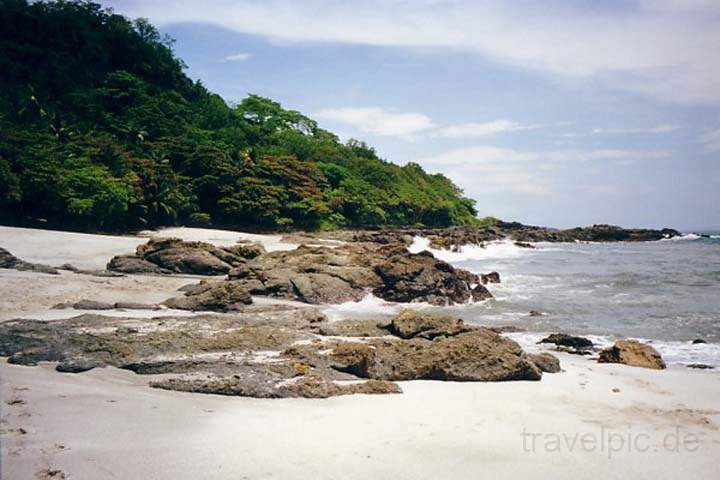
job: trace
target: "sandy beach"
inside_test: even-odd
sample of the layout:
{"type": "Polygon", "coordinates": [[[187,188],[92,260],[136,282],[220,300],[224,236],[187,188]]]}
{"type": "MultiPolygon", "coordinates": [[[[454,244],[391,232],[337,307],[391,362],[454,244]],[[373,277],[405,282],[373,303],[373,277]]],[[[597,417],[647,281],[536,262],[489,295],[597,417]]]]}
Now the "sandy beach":
{"type": "MultiPolygon", "coordinates": [[[[720,447],[720,375],[714,371],[696,371],[677,365],[661,371],[618,365],[597,363],[591,358],[554,352],[559,357],[563,372],[543,375],[542,381],[482,382],[399,381],[402,395],[352,395],[323,399],[259,399],[167,391],[147,387],[152,377],[108,366],[76,374],[55,372],[53,362],[31,367],[0,362],[2,466],[2,479],[62,478],[83,479],[138,478],[158,479],[361,478],[399,479],[440,478],[635,478],[639,479],[714,478],[720,447]]],[[[177,288],[198,279],[191,276],[134,275],[112,279],[63,272],[60,276],[0,269],[0,319],[23,317],[51,320],[84,313],[76,310],[49,310],[54,303],[85,298],[112,301],[157,302],[172,295],[177,288]]],[[[0,244],[22,259],[54,265],[69,262],[85,268],[102,268],[111,255],[129,253],[146,237],[110,237],[1,227],[0,244]]],[[[241,234],[176,229],[168,233],[190,239],[235,243],[241,234]]],[[[294,248],[274,237],[251,237],[276,248],[294,248]]],[[[131,316],[158,315],[150,312],[107,312],[103,314],[131,316]]]]}

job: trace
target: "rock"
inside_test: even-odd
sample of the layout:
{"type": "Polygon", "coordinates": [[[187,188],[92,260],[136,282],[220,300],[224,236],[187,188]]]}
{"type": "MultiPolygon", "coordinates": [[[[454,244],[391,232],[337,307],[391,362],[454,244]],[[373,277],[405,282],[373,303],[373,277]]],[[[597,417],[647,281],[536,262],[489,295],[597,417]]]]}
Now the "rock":
{"type": "Polygon", "coordinates": [[[534,364],[543,372],[550,373],[557,373],[561,371],[560,362],[558,358],[551,354],[546,352],[535,354],[526,354],[527,358],[534,364]]]}
{"type": "Polygon", "coordinates": [[[117,309],[132,310],[158,310],[162,307],[156,304],[146,304],[135,302],[116,302],[113,307],[117,309]]]}
{"type": "Polygon", "coordinates": [[[438,316],[423,314],[415,310],[405,309],[394,318],[388,327],[389,332],[403,339],[420,338],[433,339],[440,336],[450,336],[469,331],[478,327],[465,326],[461,319],[448,316],[438,316]]]}
{"type": "Polygon", "coordinates": [[[692,344],[704,344],[708,343],[703,339],[699,338],[692,340],[692,344]]]}
{"type": "Polygon", "coordinates": [[[72,304],[72,308],[78,310],[110,310],[115,308],[113,304],[91,300],[84,299],[79,301],[72,304]]]}
{"type": "Polygon", "coordinates": [[[143,274],[147,273],[156,274],[164,274],[171,273],[170,271],[155,264],[134,255],[120,255],[112,258],[106,268],[113,271],[131,274],[143,274]]]}
{"type": "Polygon", "coordinates": [[[392,382],[373,380],[363,382],[347,384],[339,384],[314,375],[298,375],[292,367],[272,365],[258,365],[252,366],[246,365],[241,368],[237,374],[225,376],[211,376],[204,378],[172,378],[151,382],[152,387],[174,390],[237,396],[247,396],[259,398],[285,398],[289,397],[312,398],[326,398],[334,396],[360,393],[373,394],[401,393],[399,386],[392,382]]]}
{"type": "Polygon", "coordinates": [[[239,309],[243,305],[248,305],[252,303],[252,299],[250,295],[243,285],[238,282],[232,281],[220,281],[218,282],[201,282],[201,287],[190,292],[187,292],[184,297],[176,297],[166,300],[163,304],[168,307],[177,309],[197,311],[211,311],[226,312],[239,309]]]}
{"type": "Polygon", "coordinates": [[[16,257],[4,248],[0,247],[0,268],[14,269],[20,271],[32,271],[42,273],[58,275],[60,273],[56,268],[41,264],[37,264],[24,261],[16,257]]]}
{"type": "Polygon", "coordinates": [[[560,333],[555,333],[541,340],[537,343],[551,343],[559,346],[570,347],[576,349],[585,349],[594,347],[592,341],[586,338],[560,333]]]}
{"type": "Polygon", "coordinates": [[[687,366],[688,368],[699,369],[712,369],[716,368],[712,365],[699,363],[694,363],[692,364],[688,364],[687,366]]]}
{"type": "Polygon", "coordinates": [[[482,284],[495,283],[500,283],[500,276],[498,272],[490,272],[492,273],[484,274],[480,274],[480,279],[482,284]]]}
{"type": "Polygon", "coordinates": [[[379,247],[362,244],[342,244],[335,248],[302,246],[295,250],[269,253],[250,260],[231,271],[228,278],[242,282],[252,294],[292,299],[314,304],[325,303],[340,303],[360,300],[370,292],[385,300],[401,302],[427,302],[440,305],[466,302],[471,299],[484,299],[492,296],[481,285],[473,292],[470,287],[480,281],[476,275],[435,259],[431,253],[409,254],[404,246],[391,245],[379,247]]]}
{"type": "Polygon", "coordinates": [[[137,248],[137,255],[147,261],[167,270],[177,273],[186,273],[204,275],[217,275],[229,273],[231,265],[222,259],[226,255],[213,245],[201,242],[185,242],[178,239],[171,238],[169,239],[151,239],[148,243],[137,248]]]}
{"type": "Polygon", "coordinates": [[[538,317],[543,316],[543,313],[539,311],[535,310],[531,310],[528,315],[531,317],[538,317]]]}
{"type": "Polygon", "coordinates": [[[419,338],[408,340],[386,341],[376,341],[368,344],[354,343],[341,343],[332,350],[331,357],[335,361],[334,368],[360,377],[394,381],[423,379],[461,381],[539,380],[542,375],[540,370],[524,356],[522,349],[515,342],[484,328],[479,328],[470,332],[463,333],[450,337],[441,337],[433,341],[419,338]]]}
{"type": "Polygon", "coordinates": [[[127,273],[185,273],[203,275],[215,275],[226,274],[234,267],[241,265],[248,259],[255,258],[265,253],[265,248],[258,244],[240,244],[230,247],[217,247],[209,243],[201,242],[188,242],[175,238],[153,238],[143,245],[138,246],[135,255],[124,255],[114,257],[108,265],[107,269],[127,273]]]}
{"type": "Polygon", "coordinates": [[[529,243],[520,241],[516,241],[515,243],[514,241],[514,245],[520,248],[532,249],[536,249],[537,248],[533,245],[529,243]]]}
{"type": "Polygon", "coordinates": [[[615,393],[619,393],[620,391],[620,389],[616,387],[614,387],[613,389],[612,387],[612,392],[615,393]]]}
{"type": "Polygon", "coordinates": [[[488,298],[492,295],[483,287],[473,291],[470,286],[474,283],[480,283],[478,277],[461,269],[456,269],[451,265],[435,258],[428,252],[422,252],[418,254],[411,254],[394,250],[388,252],[389,256],[375,264],[374,271],[382,280],[382,285],[373,291],[376,295],[386,300],[398,302],[425,302],[436,305],[445,305],[457,303],[465,303],[471,299],[478,300],[488,298]]]}
{"type": "Polygon", "coordinates": [[[666,368],[665,363],[658,352],[651,346],[639,342],[634,340],[619,340],[613,346],[601,351],[598,360],[599,363],[620,363],[633,366],[655,369],[662,369],[666,368]]]}
{"type": "Polygon", "coordinates": [[[101,363],[81,358],[76,358],[59,363],[56,367],[56,371],[60,372],[69,373],[80,373],[91,370],[95,368],[105,366],[101,363]]]}
{"type": "Polygon", "coordinates": [[[323,323],[317,326],[318,334],[326,336],[361,337],[381,337],[389,334],[387,327],[389,326],[387,322],[379,322],[376,320],[342,320],[323,323]]]}

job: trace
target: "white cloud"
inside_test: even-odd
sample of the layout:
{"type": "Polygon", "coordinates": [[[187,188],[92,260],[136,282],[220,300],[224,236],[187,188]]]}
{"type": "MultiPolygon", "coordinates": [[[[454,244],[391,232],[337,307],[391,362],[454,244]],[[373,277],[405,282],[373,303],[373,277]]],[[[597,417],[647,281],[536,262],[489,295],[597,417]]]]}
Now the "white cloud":
{"type": "Polygon", "coordinates": [[[251,57],[251,53],[239,53],[231,55],[225,57],[221,59],[221,62],[227,62],[244,61],[250,58],[251,57]]]}
{"type": "Polygon", "coordinates": [[[593,130],[593,134],[660,134],[672,132],[677,130],[681,127],[674,125],[663,124],[654,127],[644,128],[610,128],[606,129],[602,128],[597,128],[593,130]]]}
{"type": "Polygon", "coordinates": [[[341,0],[264,0],[216,0],[212,2],[198,2],[194,0],[171,0],[160,2],[141,0],[104,0],[105,4],[125,14],[148,17],[157,23],[203,22],[284,42],[333,42],[382,46],[449,48],[475,52],[493,61],[568,78],[594,79],[607,84],[667,101],[686,103],[720,103],[720,56],[711,54],[720,48],[720,30],[717,26],[720,15],[720,2],[709,0],[630,0],[626,2],[588,6],[586,2],[552,1],[548,2],[452,0],[369,0],[348,2],[341,0]]]}
{"type": "Polygon", "coordinates": [[[706,132],[699,137],[699,141],[703,146],[706,152],[715,152],[720,151],[720,128],[706,132]]]}
{"type": "Polygon", "coordinates": [[[429,117],[420,113],[414,113],[392,112],[379,107],[367,107],[326,109],[316,113],[315,118],[337,121],[349,124],[363,133],[386,136],[395,136],[407,138],[411,138],[416,134],[429,130],[435,126],[429,117]]]}
{"type": "Polygon", "coordinates": [[[516,122],[505,120],[496,120],[491,122],[479,123],[468,123],[450,126],[442,128],[437,131],[438,135],[451,138],[490,136],[498,133],[524,130],[528,130],[540,128],[540,125],[522,125],[516,122]]]}
{"type": "Polygon", "coordinates": [[[512,193],[536,196],[552,195],[554,191],[553,185],[559,172],[579,167],[579,162],[613,162],[617,165],[626,165],[635,160],[664,158],[670,156],[671,152],[662,150],[642,150],[602,149],[580,150],[572,149],[541,151],[524,151],[485,145],[453,150],[429,157],[413,160],[432,171],[442,171],[468,193],[476,195],[484,195],[490,193],[512,193]]]}

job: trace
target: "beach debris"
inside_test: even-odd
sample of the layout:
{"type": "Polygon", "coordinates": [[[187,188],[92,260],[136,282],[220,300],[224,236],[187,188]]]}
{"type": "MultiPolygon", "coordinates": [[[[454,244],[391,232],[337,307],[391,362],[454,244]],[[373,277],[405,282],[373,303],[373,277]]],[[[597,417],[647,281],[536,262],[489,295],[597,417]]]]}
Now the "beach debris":
{"type": "Polygon", "coordinates": [[[619,340],[612,346],[601,351],[598,358],[598,363],[620,363],[632,366],[654,369],[665,369],[666,365],[660,354],[651,346],[635,340],[619,340]]]}

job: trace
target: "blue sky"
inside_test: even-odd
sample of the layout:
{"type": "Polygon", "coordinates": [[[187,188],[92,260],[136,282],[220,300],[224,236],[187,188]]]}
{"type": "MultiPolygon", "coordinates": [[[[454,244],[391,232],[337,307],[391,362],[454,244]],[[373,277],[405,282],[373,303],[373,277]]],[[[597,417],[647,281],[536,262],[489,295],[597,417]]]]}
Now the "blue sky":
{"type": "Polygon", "coordinates": [[[270,97],[319,121],[320,125],[346,138],[365,139],[383,157],[396,163],[417,162],[430,171],[445,173],[478,202],[479,214],[559,227],[604,223],[628,226],[672,226],[684,229],[720,228],[720,55],[720,2],[709,0],[563,1],[391,0],[268,0],[166,1],[116,0],[103,3],[130,17],[147,17],[176,40],[175,51],[188,64],[188,74],[233,103],[251,92],[270,97]]]}

